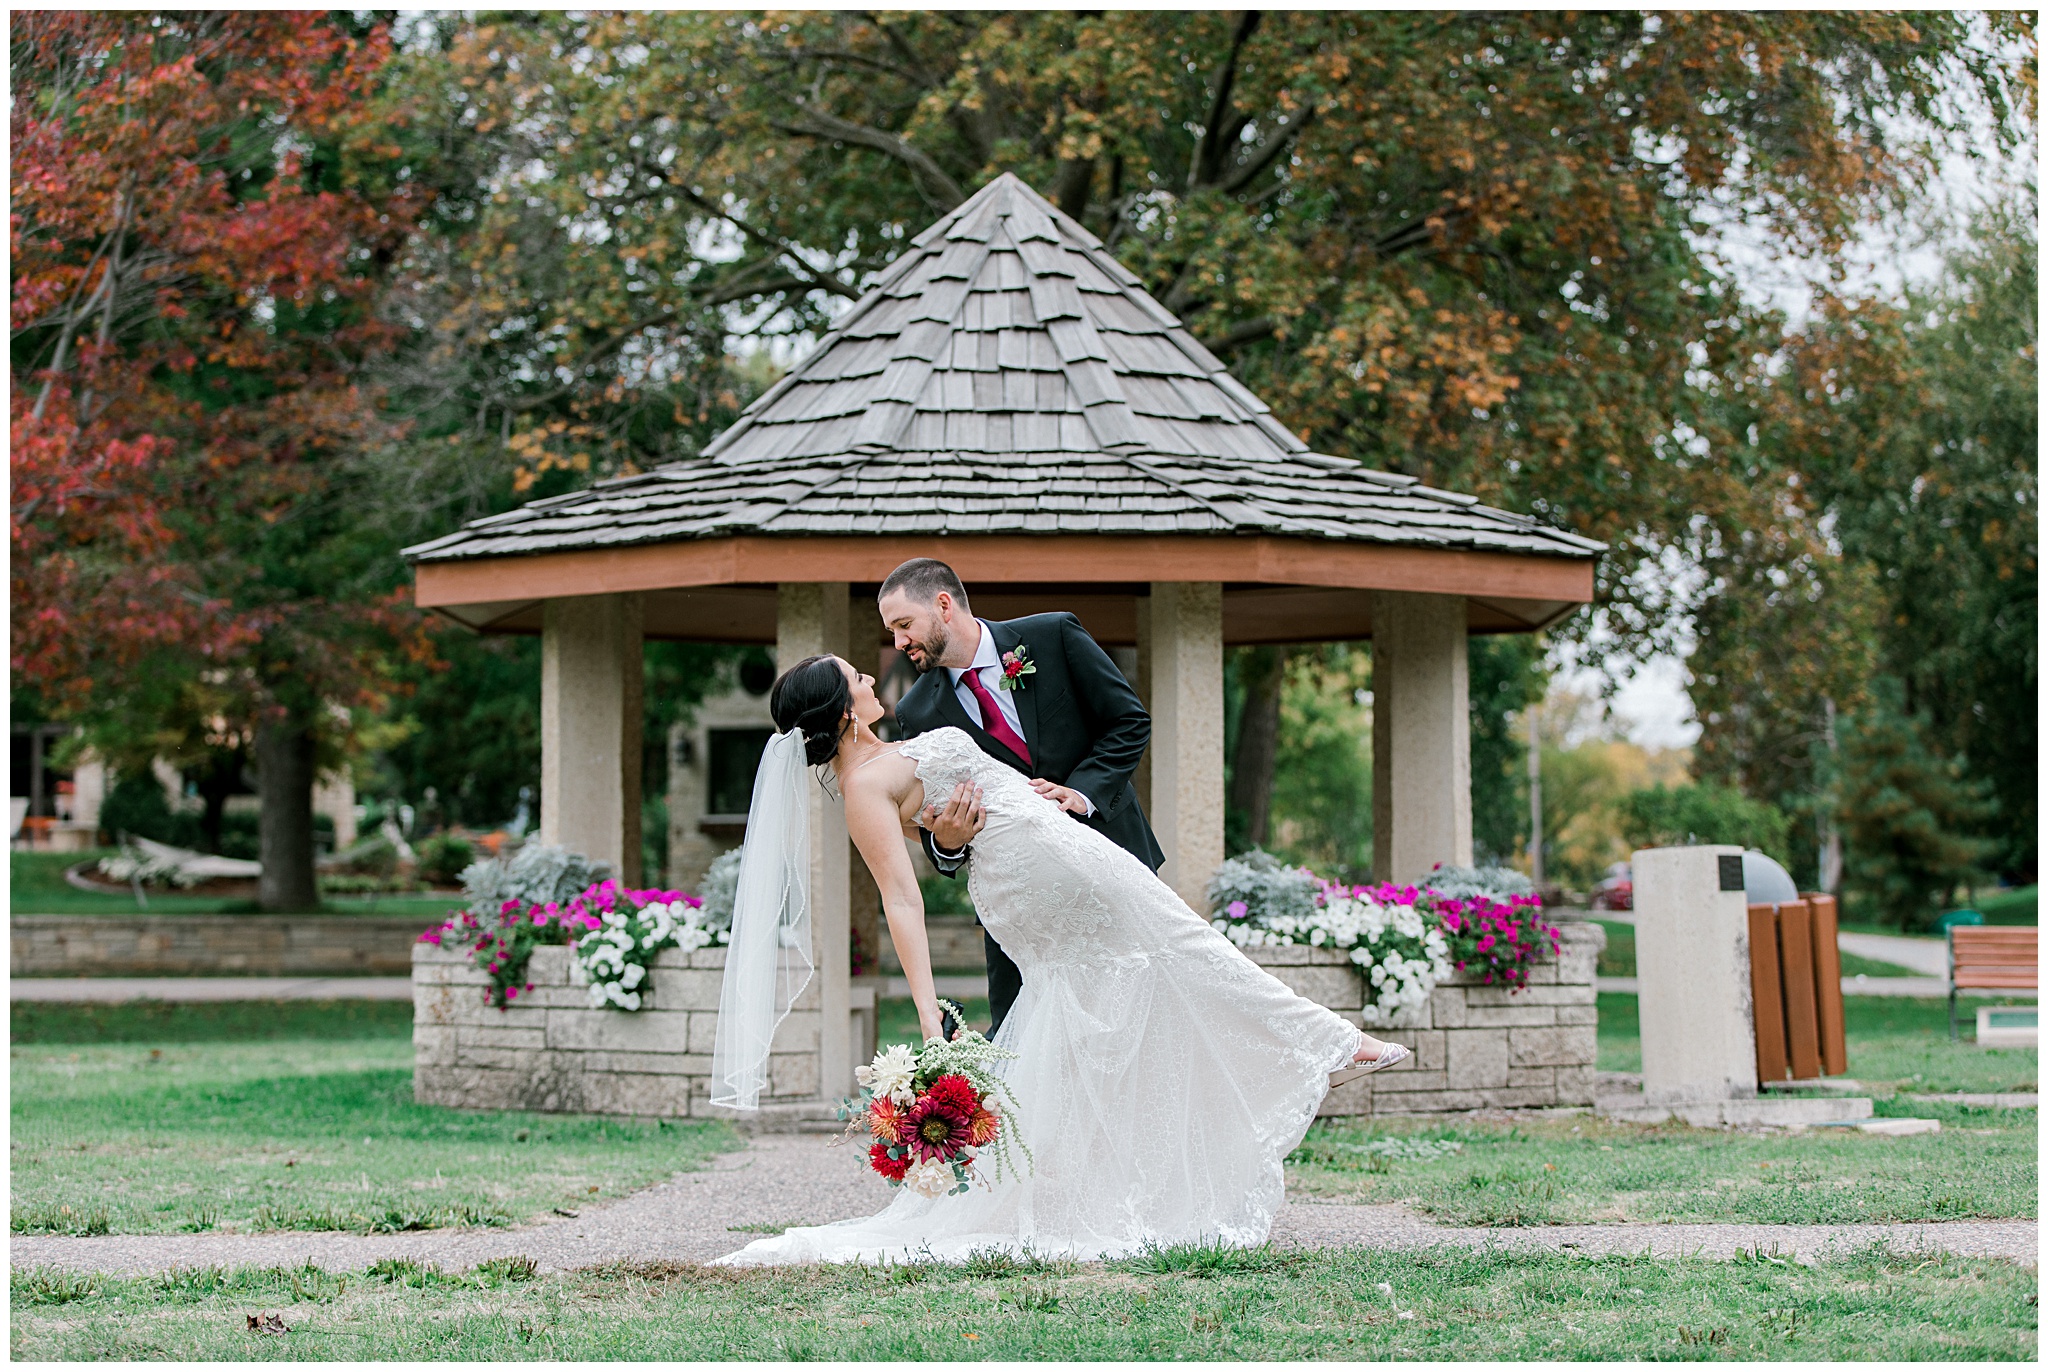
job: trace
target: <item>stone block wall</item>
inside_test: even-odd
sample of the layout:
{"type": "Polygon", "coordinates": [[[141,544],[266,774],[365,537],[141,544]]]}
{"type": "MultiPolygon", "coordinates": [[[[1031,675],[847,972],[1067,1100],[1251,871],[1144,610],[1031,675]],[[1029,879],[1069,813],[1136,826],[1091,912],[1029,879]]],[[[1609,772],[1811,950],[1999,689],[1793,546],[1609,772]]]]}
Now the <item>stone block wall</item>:
{"type": "Polygon", "coordinates": [[[205,915],[107,916],[16,915],[11,918],[11,974],[16,977],[295,976],[406,975],[412,965],[411,949],[420,932],[435,922],[427,917],[205,915]]]}
{"type": "MultiPolygon", "coordinates": [[[[1374,1027],[1374,1036],[1404,1042],[1416,1053],[1413,1061],[1354,1081],[1331,1093],[1320,1113],[1325,1116],[1426,1113],[1489,1108],[1588,1106],[1593,1104],[1596,1049],[1595,963],[1607,936],[1597,923],[1562,923],[1561,955],[1533,966],[1527,986],[1512,992],[1461,974],[1438,986],[1422,1010],[1391,1027],[1374,1027]]],[[[1361,1024],[1364,978],[1343,951],[1291,946],[1248,950],[1249,955],[1293,989],[1361,1024]]]]}
{"type": "MultiPolygon", "coordinates": [[[[721,949],[659,954],[646,1007],[636,1013],[589,1007],[586,987],[572,983],[569,949],[548,947],[535,953],[528,972],[534,989],[500,1012],[482,998],[486,979],[462,953],[421,943],[413,949],[415,1099],[446,1106],[654,1116],[732,1116],[709,1104],[709,1078],[725,952],[721,949]]],[[[1488,1108],[1591,1105],[1595,1051],[1594,963],[1606,937],[1597,924],[1564,924],[1562,955],[1536,965],[1525,988],[1513,993],[1460,977],[1439,986],[1414,1022],[1374,1032],[1406,1042],[1417,1053],[1414,1062],[1348,1084],[1330,1095],[1322,1114],[1419,1113],[1488,1108]]],[[[819,982],[815,979],[776,1035],[764,1113],[828,1119],[818,1105],[819,982]]],[[[1302,946],[1251,950],[1254,959],[1299,992],[1358,1022],[1363,1002],[1363,977],[1342,953],[1302,946]]]]}
{"type": "MultiPolygon", "coordinates": [[[[528,968],[533,989],[501,1011],[484,1001],[485,975],[461,952],[420,943],[413,949],[415,1097],[418,1102],[452,1107],[673,1117],[731,1115],[709,1105],[709,1085],[725,950],[663,951],[653,964],[650,993],[637,1013],[589,1006],[587,986],[572,983],[570,951],[564,947],[537,949],[528,968]]],[[[815,978],[777,1032],[770,1059],[768,1102],[815,1101],[818,1091],[819,981],[815,978]]]]}

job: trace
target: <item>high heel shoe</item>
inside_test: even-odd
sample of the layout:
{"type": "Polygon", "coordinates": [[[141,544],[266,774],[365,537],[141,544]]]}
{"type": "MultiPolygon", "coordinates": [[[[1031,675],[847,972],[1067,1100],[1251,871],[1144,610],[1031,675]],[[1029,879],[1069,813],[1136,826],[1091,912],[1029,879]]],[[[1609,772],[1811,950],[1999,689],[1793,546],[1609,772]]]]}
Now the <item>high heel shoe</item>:
{"type": "Polygon", "coordinates": [[[1367,1075],[1395,1065],[1412,1057],[1411,1051],[1404,1046],[1394,1043],[1385,1043],[1378,1057],[1368,1062],[1356,1062],[1347,1068],[1331,1073],[1329,1078],[1330,1088],[1334,1089],[1367,1075]]]}

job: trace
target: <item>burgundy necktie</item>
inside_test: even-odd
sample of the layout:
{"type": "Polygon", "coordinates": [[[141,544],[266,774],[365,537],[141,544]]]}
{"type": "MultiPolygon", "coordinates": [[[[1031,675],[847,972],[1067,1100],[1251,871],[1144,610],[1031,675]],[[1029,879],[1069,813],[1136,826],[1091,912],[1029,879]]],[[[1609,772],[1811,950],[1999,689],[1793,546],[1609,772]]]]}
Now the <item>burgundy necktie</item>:
{"type": "Polygon", "coordinates": [[[983,727],[988,734],[1016,754],[1028,766],[1032,763],[1028,746],[1022,737],[1011,727],[988,688],[981,681],[978,670],[970,669],[962,677],[978,702],[983,718],[983,727]]]}

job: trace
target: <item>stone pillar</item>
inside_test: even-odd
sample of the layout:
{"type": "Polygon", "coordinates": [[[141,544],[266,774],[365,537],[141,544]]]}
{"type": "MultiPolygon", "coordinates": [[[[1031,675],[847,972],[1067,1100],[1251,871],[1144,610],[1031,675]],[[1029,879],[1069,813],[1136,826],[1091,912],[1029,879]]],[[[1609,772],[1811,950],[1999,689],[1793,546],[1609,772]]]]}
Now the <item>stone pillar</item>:
{"type": "Polygon", "coordinates": [[[1149,611],[1141,615],[1141,664],[1153,725],[1149,816],[1166,858],[1160,874],[1198,912],[1207,913],[1206,886],[1215,868],[1224,858],[1223,660],[1221,583],[1152,583],[1149,611]]]}
{"type": "MultiPolygon", "coordinates": [[[[819,1078],[821,1099],[835,1100],[852,1094],[854,1058],[849,958],[850,928],[849,871],[850,846],[842,806],[819,787],[807,783],[812,853],[810,888],[814,973],[821,1013],[819,1078]]],[[[849,657],[849,589],[842,583],[783,583],[779,586],[776,657],[778,674],[818,652],[849,657]]]]}
{"type": "Polygon", "coordinates": [[[641,873],[642,611],[638,593],[551,599],[543,610],[541,719],[542,747],[540,839],[609,863],[628,885],[639,885],[641,873]]]}
{"type": "Polygon", "coordinates": [[[1465,600],[1459,596],[1376,591],[1373,598],[1373,750],[1374,875],[1378,880],[1417,882],[1436,865],[1469,865],[1472,861],[1469,737],[1469,692],[1465,600]]]}
{"type": "MultiPolygon", "coordinates": [[[[850,961],[856,978],[875,978],[880,972],[886,929],[878,885],[858,851],[852,850],[849,839],[849,921],[851,936],[850,961]]],[[[879,675],[881,632],[880,618],[873,597],[855,593],[850,599],[848,614],[848,661],[859,671],[874,677],[879,675]]],[[[871,1037],[871,1027],[866,1027],[857,1040],[871,1037]]]]}
{"type": "Polygon", "coordinates": [[[1632,859],[1644,1100],[1654,1106],[1754,1098],[1758,1094],[1746,897],[1740,868],[1741,849],[1733,845],[1638,850],[1632,859]],[[1722,859],[1734,859],[1733,873],[1723,880],[1722,859]]]}
{"type": "Polygon", "coordinates": [[[1147,595],[1135,597],[1136,644],[1133,673],[1129,682],[1138,695],[1148,713],[1154,716],[1154,741],[1134,771],[1132,784],[1149,819],[1155,815],[1156,809],[1152,786],[1152,755],[1157,746],[1157,723],[1153,697],[1151,668],[1154,655],[1151,628],[1151,598],[1147,595]]]}

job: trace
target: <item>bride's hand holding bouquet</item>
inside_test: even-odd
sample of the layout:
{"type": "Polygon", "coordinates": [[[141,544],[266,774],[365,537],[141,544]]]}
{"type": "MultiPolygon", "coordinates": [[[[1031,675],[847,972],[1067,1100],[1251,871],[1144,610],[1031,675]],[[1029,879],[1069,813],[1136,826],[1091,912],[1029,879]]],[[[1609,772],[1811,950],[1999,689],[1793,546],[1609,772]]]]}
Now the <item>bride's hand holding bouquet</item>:
{"type": "Polygon", "coordinates": [[[861,1094],[842,1105],[850,1134],[864,1134],[870,1139],[869,1164],[890,1183],[929,1198],[966,1192],[976,1180],[985,1180],[977,1166],[986,1158],[997,1178],[1016,1167],[1012,1143],[1029,1165],[1029,1151],[1005,1129],[1004,1107],[1015,1105],[993,1064],[1016,1056],[964,1026],[964,1015],[958,1006],[939,1000],[938,1007],[963,1024],[950,1042],[934,1035],[915,1051],[905,1044],[892,1045],[855,1072],[861,1094]]]}

